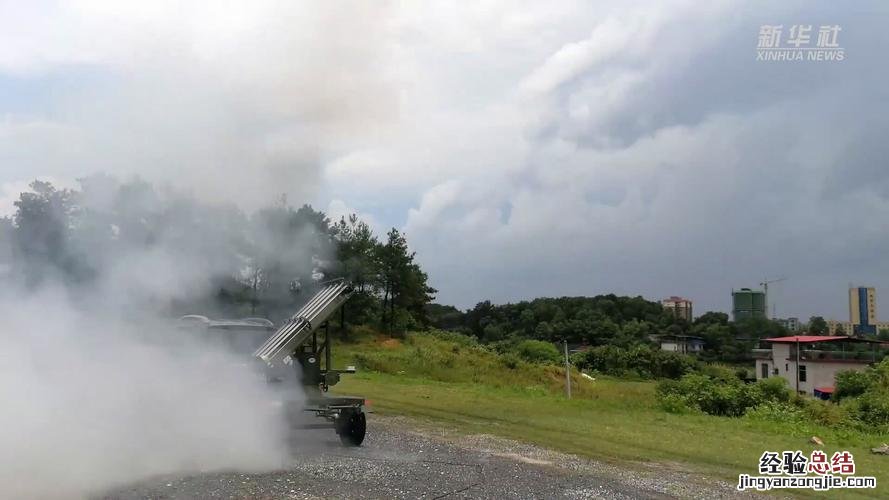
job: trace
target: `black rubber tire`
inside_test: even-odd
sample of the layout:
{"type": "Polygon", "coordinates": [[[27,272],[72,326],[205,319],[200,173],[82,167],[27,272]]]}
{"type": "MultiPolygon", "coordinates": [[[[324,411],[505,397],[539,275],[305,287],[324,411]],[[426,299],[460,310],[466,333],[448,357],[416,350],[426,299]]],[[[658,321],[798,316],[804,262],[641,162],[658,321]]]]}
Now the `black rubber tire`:
{"type": "Polygon", "coordinates": [[[361,446],[366,434],[366,418],[364,413],[360,411],[354,411],[343,414],[337,422],[336,429],[342,444],[349,447],[361,446]]]}

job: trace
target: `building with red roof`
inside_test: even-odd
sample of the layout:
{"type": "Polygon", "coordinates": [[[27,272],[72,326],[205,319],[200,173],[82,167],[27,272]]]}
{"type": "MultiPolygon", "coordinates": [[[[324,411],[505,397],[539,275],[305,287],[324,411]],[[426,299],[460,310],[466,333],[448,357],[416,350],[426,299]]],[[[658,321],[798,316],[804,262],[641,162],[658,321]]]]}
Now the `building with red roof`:
{"type": "Polygon", "coordinates": [[[757,380],[778,376],[784,378],[792,388],[799,392],[826,399],[832,394],[835,383],[835,377],[838,372],[848,370],[861,370],[885,357],[887,344],[873,340],[846,336],[796,335],[763,339],[766,348],[754,349],[753,353],[756,363],[757,380]]]}

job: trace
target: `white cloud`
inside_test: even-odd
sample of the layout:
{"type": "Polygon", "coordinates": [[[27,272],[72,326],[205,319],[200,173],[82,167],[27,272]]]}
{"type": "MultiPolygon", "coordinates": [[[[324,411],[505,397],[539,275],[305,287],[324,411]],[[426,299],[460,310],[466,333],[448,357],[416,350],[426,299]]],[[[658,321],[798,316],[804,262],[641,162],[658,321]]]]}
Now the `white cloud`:
{"type": "Polygon", "coordinates": [[[347,219],[352,215],[356,215],[362,221],[366,223],[374,234],[380,237],[386,233],[387,228],[383,227],[373,214],[360,211],[348,205],[345,201],[338,199],[332,199],[328,205],[325,213],[333,224],[342,219],[347,219]]]}

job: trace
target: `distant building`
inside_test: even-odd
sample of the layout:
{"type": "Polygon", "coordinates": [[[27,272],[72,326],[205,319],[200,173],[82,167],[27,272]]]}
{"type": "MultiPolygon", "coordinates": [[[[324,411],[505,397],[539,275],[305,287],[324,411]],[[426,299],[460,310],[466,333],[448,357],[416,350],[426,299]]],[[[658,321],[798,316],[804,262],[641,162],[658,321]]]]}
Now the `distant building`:
{"type": "Polygon", "coordinates": [[[695,354],[701,352],[704,346],[704,339],[700,337],[681,335],[661,335],[656,337],[656,340],[659,344],[661,350],[681,353],[686,354],[695,354]]]}
{"type": "Polygon", "coordinates": [[[753,356],[756,362],[756,375],[758,380],[778,376],[784,378],[791,388],[799,392],[827,399],[834,390],[836,373],[845,370],[862,370],[871,364],[879,361],[885,356],[887,345],[879,342],[842,336],[826,336],[800,335],[794,336],[763,339],[768,348],[753,349],[753,356]],[[864,351],[851,349],[850,345],[864,343],[870,345],[871,349],[864,351]]]}
{"type": "Polygon", "coordinates": [[[859,335],[863,334],[872,335],[877,335],[876,295],[875,288],[871,287],[851,287],[849,290],[849,305],[850,317],[849,322],[852,327],[852,331],[846,333],[859,335]]]}
{"type": "Polygon", "coordinates": [[[826,320],[828,327],[827,335],[851,335],[852,328],[850,323],[845,321],[840,321],[832,319],[826,320]]]}
{"type": "Polygon", "coordinates": [[[692,306],[692,302],[691,300],[676,296],[672,296],[661,301],[662,306],[673,314],[674,317],[691,322],[693,318],[692,306]]]}
{"type": "MultiPolygon", "coordinates": [[[[853,323],[846,321],[841,321],[831,319],[826,320],[828,325],[828,335],[846,335],[848,336],[853,335],[853,323]]],[[[878,333],[882,330],[889,329],[889,322],[883,322],[879,321],[869,325],[878,333]]]]}
{"type": "Polygon", "coordinates": [[[739,290],[732,290],[732,303],[733,301],[732,315],[733,321],[757,317],[762,318],[766,318],[766,301],[764,292],[759,290],[752,290],[748,288],[742,288],[739,290]]]}
{"type": "Polygon", "coordinates": [[[786,329],[791,332],[795,332],[800,331],[801,325],[798,318],[794,317],[790,317],[788,318],[775,320],[780,324],[786,329]]]}

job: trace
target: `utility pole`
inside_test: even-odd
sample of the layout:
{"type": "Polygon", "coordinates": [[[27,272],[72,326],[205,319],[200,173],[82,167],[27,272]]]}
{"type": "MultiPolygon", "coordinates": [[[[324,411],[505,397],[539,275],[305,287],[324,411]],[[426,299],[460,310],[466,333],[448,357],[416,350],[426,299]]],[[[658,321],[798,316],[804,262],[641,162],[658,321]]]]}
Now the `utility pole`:
{"type": "Polygon", "coordinates": [[[563,340],[565,358],[566,378],[566,387],[567,399],[571,399],[571,389],[570,370],[570,366],[568,350],[568,346],[567,339],[563,340]]]}
{"type": "MultiPolygon", "coordinates": [[[[765,315],[767,319],[775,319],[769,313],[769,306],[768,285],[772,283],[782,282],[788,279],[787,277],[783,277],[778,279],[772,280],[768,280],[768,277],[759,285],[763,287],[764,293],[764,297],[765,315]]],[[[776,309],[773,304],[773,310],[776,309]]]]}

